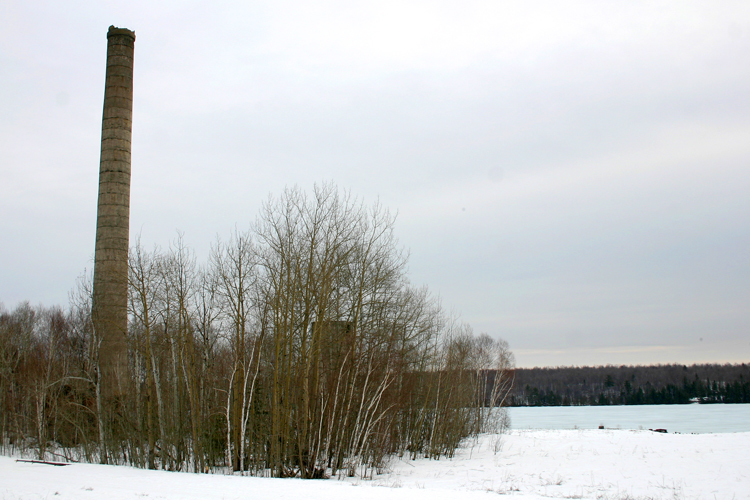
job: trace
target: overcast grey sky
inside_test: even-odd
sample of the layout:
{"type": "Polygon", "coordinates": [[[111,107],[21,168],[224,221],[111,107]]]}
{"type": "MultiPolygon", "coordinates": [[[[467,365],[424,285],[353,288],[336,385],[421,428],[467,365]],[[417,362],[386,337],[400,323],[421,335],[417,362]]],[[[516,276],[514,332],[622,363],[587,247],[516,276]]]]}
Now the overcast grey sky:
{"type": "Polygon", "coordinates": [[[140,233],[144,246],[167,246],[179,229],[202,260],[217,235],[248,226],[269,194],[295,184],[308,190],[315,182],[332,181],[369,203],[377,199],[399,214],[396,229],[401,243],[410,250],[410,276],[415,284],[425,284],[477,331],[508,339],[519,366],[750,361],[750,1],[558,1],[196,2],[47,2],[6,0],[0,3],[0,302],[10,309],[20,301],[64,305],[79,273],[92,269],[107,29],[110,24],[136,30],[131,213],[131,236],[140,233]]]}

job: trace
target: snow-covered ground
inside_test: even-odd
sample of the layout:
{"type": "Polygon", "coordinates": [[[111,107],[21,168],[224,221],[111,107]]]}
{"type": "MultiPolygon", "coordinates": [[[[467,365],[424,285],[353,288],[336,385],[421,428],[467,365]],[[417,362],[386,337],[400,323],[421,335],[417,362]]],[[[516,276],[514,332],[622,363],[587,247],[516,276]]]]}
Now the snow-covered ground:
{"type": "Polygon", "coordinates": [[[466,443],[452,460],[393,460],[389,471],[370,479],[321,480],[275,479],[149,471],[128,467],[75,464],[63,467],[17,462],[14,458],[0,457],[0,499],[86,499],[204,499],[208,500],[253,499],[274,499],[347,500],[351,499],[458,500],[489,499],[505,494],[519,499],[577,498],[586,499],[750,499],[750,432],[715,434],[666,434],[632,430],[515,430],[500,436],[486,435],[466,443]]]}

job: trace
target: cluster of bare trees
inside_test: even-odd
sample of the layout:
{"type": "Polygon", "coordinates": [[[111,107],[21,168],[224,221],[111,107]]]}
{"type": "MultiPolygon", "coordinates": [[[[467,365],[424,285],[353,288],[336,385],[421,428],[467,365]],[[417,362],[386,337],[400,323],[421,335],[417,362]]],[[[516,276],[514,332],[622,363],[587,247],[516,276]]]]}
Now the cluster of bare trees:
{"type": "Polygon", "coordinates": [[[130,253],[130,324],[128,334],[132,389],[113,410],[105,408],[99,394],[97,337],[91,326],[85,286],[76,294],[68,312],[35,310],[25,305],[0,315],[2,434],[5,446],[33,446],[43,457],[53,443],[56,453],[77,453],[86,459],[199,472],[223,468],[260,475],[318,477],[336,474],[364,474],[383,465],[386,457],[395,453],[431,457],[450,456],[465,436],[496,429],[499,413],[491,409],[503,405],[510,389],[513,358],[506,343],[483,335],[475,338],[468,326],[448,318],[428,290],[411,286],[406,278],[406,257],[393,235],[393,217],[378,205],[366,207],[327,184],[308,195],[294,188],[267,202],[252,229],[215,242],[208,262],[200,266],[180,237],[166,250],[147,251],[137,244],[130,253]]]}
{"type": "Polygon", "coordinates": [[[67,312],[57,307],[46,309],[41,307],[33,308],[27,303],[22,303],[9,313],[0,307],[0,428],[3,448],[7,450],[34,448],[40,459],[63,449],[74,450],[73,454],[89,460],[96,460],[101,440],[97,433],[101,426],[98,418],[102,413],[97,408],[96,353],[90,330],[90,311],[79,317],[74,306],[67,312]]]}

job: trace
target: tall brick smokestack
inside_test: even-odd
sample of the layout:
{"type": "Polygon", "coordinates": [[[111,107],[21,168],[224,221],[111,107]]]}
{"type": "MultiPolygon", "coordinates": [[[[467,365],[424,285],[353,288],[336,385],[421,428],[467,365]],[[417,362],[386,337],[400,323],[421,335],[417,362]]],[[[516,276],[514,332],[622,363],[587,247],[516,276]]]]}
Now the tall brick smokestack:
{"type": "Polygon", "coordinates": [[[106,78],[103,113],[94,273],[92,308],[92,317],[96,336],[100,341],[99,359],[102,381],[102,393],[106,398],[118,397],[126,392],[129,381],[126,337],[127,327],[127,288],[129,229],[129,218],[133,79],[133,65],[135,33],[127,29],[110,26],[107,36],[108,40],[106,78]]]}

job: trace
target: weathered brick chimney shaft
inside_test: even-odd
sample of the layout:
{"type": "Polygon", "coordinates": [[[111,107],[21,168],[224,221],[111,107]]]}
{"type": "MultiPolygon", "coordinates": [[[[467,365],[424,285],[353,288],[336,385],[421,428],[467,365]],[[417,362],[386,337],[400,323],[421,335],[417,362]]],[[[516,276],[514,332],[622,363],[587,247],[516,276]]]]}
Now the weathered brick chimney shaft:
{"type": "Polygon", "coordinates": [[[103,113],[96,238],[92,311],[92,316],[96,338],[100,341],[99,360],[102,379],[102,394],[107,397],[116,397],[126,392],[129,378],[126,339],[127,325],[127,290],[131,156],[132,108],[133,90],[133,65],[135,33],[129,30],[110,26],[107,36],[108,40],[106,78],[103,113]]]}

